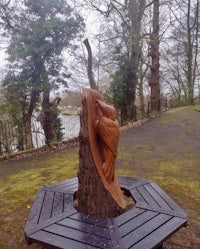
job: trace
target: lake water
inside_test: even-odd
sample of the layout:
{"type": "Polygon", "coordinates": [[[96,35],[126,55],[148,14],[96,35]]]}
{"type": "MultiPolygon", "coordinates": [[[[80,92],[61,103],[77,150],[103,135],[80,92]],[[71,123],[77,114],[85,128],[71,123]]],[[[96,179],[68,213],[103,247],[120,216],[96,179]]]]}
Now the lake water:
{"type": "MultiPolygon", "coordinates": [[[[63,141],[68,141],[79,136],[80,126],[80,118],[79,116],[71,115],[70,116],[64,115],[60,115],[62,125],[63,141]]],[[[45,145],[45,139],[44,132],[42,128],[41,124],[39,121],[33,120],[32,122],[33,130],[32,134],[34,147],[41,147],[45,145]]]]}

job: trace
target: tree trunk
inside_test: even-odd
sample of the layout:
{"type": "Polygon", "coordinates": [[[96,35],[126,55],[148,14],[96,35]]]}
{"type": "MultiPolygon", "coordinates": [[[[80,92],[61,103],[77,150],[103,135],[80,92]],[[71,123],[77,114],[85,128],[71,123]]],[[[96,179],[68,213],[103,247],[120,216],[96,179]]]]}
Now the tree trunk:
{"type": "Polygon", "coordinates": [[[141,23],[143,16],[146,3],[146,2],[147,1],[143,0],[138,1],[132,0],[133,1],[128,1],[128,18],[129,16],[131,22],[130,33],[131,39],[130,54],[129,58],[131,67],[129,72],[127,76],[127,88],[126,101],[125,99],[126,105],[126,120],[128,121],[132,121],[134,120],[136,115],[134,105],[135,101],[136,87],[138,84],[138,73],[139,61],[141,54],[141,49],[140,45],[141,33],[140,35],[141,29],[141,23]]]}
{"type": "Polygon", "coordinates": [[[32,133],[31,126],[31,115],[27,114],[25,114],[24,117],[24,142],[25,146],[24,146],[26,150],[34,148],[33,147],[32,133]]]}
{"type": "Polygon", "coordinates": [[[143,70],[144,62],[142,57],[140,58],[139,69],[139,76],[138,87],[138,91],[140,103],[140,110],[143,118],[144,116],[145,118],[145,105],[144,88],[144,76],[146,73],[148,69],[148,68],[147,66],[145,70],[143,70]]]}
{"type": "Polygon", "coordinates": [[[192,71],[193,53],[192,35],[192,28],[190,26],[191,18],[191,1],[189,0],[187,6],[187,41],[188,45],[187,43],[187,73],[188,91],[188,102],[189,104],[193,104],[193,97],[194,89],[192,77],[192,71]]]}
{"type": "MultiPolygon", "coordinates": [[[[120,214],[125,208],[125,204],[119,184],[116,175],[111,173],[107,174],[103,172],[103,165],[106,164],[107,159],[112,158],[112,154],[110,158],[109,154],[105,154],[106,147],[102,148],[102,144],[103,142],[97,134],[93,127],[96,107],[96,99],[102,100],[98,92],[90,89],[83,89],[82,102],[82,110],[80,120],[81,124],[80,135],[79,137],[80,141],[80,146],[79,157],[80,155],[78,178],[79,182],[79,186],[76,195],[76,202],[77,210],[83,213],[93,215],[104,218],[107,217],[114,217],[120,214]],[[102,158],[102,152],[104,155],[102,158]]],[[[110,168],[107,172],[112,169],[110,168]]]]}
{"type": "Polygon", "coordinates": [[[52,143],[54,138],[53,134],[52,119],[52,113],[50,104],[49,95],[49,91],[47,90],[45,90],[43,94],[43,98],[42,107],[43,111],[42,120],[42,124],[45,135],[46,143],[48,146],[52,143]]]}
{"type": "Polygon", "coordinates": [[[32,149],[33,147],[32,133],[31,126],[31,121],[33,112],[36,106],[36,104],[38,100],[39,93],[38,91],[33,89],[31,92],[30,101],[30,103],[27,103],[26,100],[22,102],[22,107],[23,123],[22,125],[23,129],[22,134],[24,135],[23,140],[24,145],[24,149],[32,149]]]}
{"type": "Polygon", "coordinates": [[[151,36],[150,44],[151,48],[151,54],[150,52],[151,58],[152,60],[150,69],[151,71],[149,82],[149,85],[151,89],[151,101],[150,99],[151,105],[151,111],[156,113],[160,111],[160,85],[159,64],[159,0],[154,0],[153,3],[153,29],[151,36]]]}

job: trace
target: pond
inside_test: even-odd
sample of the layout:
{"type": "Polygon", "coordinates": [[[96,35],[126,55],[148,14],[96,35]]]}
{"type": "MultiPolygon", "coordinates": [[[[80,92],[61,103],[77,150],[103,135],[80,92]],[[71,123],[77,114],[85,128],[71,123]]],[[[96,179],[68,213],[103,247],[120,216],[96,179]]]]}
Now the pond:
{"type": "MultiPolygon", "coordinates": [[[[79,136],[80,126],[80,117],[77,115],[61,115],[58,117],[60,117],[62,125],[63,141],[68,141],[79,136]]],[[[45,138],[43,129],[40,122],[35,119],[33,121],[32,119],[32,124],[33,130],[32,128],[33,143],[35,148],[41,147],[45,145],[45,138]]]]}

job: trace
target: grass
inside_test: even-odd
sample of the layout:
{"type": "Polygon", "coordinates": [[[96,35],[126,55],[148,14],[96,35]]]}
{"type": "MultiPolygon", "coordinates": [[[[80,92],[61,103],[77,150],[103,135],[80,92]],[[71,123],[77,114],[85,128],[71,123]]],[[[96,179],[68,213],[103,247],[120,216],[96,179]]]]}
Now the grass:
{"type": "MultiPolygon", "coordinates": [[[[167,249],[196,249],[200,248],[200,229],[199,225],[200,217],[200,211],[199,207],[200,199],[200,176],[199,137],[199,113],[194,111],[193,107],[189,108],[180,108],[153,121],[145,124],[146,130],[140,130],[141,127],[122,133],[117,161],[117,174],[122,175],[150,179],[154,181],[161,187],[188,213],[189,217],[188,227],[178,232],[169,239],[163,247],[167,249]],[[190,143],[183,143],[189,139],[190,143]],[[173,130],[175,133],[170,136],[173,130]]],[[[44,186],[75,177],[77,175],[78,159],[78,148],[74,147],[51,153],[49,152],[42,155],[24,159],[19,161],[13,159],[7,162],[0,162],[0,213],[1,217],[0,228],[0,249],[43,249],[40,245],[35,244],[29,245],[25,244],[23,233],[24,227],[35,197],[38,190],[44,186]]]]}
{"type": "Polygon", "coordinates": [[[10,167],[10,175],[2,180],[0,180],[0,196],[1,194],[0,207],[1,220],[0,227],[0,248],[3,249],[9,249],[42,248],[37,245],[28,246],[24,241],[23,230],[34,199],[38,190],[44,186],[68,179],[76,176],[78,161],[78,153],[77,149],[70,149],[66,151],[59,152],[50,156],[42,156],[38,161],[38,158],[29,158],[22,161],[18,161],[13,164],[12,161],[6,164],[0,164],[0,167],[10,167]],[[20,170],[12,174],[12,168],[22,168],[20,170]],[[28,169],[26,169],[26,165],[28,165],[28,169]]]}
{"type": "Polygon", "coordinates": [[[200,105],[196,105],[194,108],[195,111],[200,112],[200,105]]]}

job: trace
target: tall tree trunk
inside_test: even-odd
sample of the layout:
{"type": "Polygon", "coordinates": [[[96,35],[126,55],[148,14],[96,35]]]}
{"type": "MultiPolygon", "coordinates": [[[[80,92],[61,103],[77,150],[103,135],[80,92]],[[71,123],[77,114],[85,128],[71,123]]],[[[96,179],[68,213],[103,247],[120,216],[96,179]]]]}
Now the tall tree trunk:
{"type": "Polygon", "coordinates": [[[39,94],[39,92],[35,90],[32,90],[30,100],[29,106],[27,108],[26,104],[27,106],[26,100],[23,104],[23,119],[24,137],[24,149],[32,149],[33,147],[32,133],[31,124],[32,115],[34,110],[35,109],[39,94]]]}
{"type": "Polygon", "coordinates": [[[115,173],[111,174],[110,172],[111,168],[103,174],[103,166],[107,160],[114,157],[105,154],[106,147],[102,148],[102,143],[99,136],[96,133],[93,126],[97,123],[94,119],[96,112],[97,99],[102,100],[98,92],[90,89],[83,89],[81,118],[80,116],[81,125],[80,134],[79,168],[78,175],[79,185],[78,190],[76,194],[76,204],[78,211],[86,214],[95,215],[102,218],[109,217],[113,217],[118,215],[125,209],[125,205],[120,187],[115,173]],[[108,176],[106,172],[109,172],[108,176]],[[102,153],[104,154],[102,157],[102,153]]]}
{"type": "Polygon", "coordinates": [[[151,66],[150,68],[151,72],[149,81],[149,85],[151,89],[151,94],[150,98],[151,106],[151,111],[156,112],[156,113],[160,111],[160,83],[159,66],[160,68],[159,59],[159,0],[154,0],[153,3],[153,29],[150,40],[151,51],[150,53],[152,61],[151,62],[151,66]]]}
{"type": "Polygon", "coordinates": [[[135,101],[136,87],[138,83],[138,61],[139,51],[135,51],[134,45],[132,48],[130,59],[131,68],[127,75],[127,93],[125,98],[126,104],[126,109],[127,121],[133,121],[135,118],[135,112],[134,114],[135,108],[134,110],[135,101]]]}
{"type": "Polygon", "coordinates": [[[145,70],[143,69],[145,64],[144,63],[145,59],[141,57],[140,59],[139,68],[139,76],[138,87],[138,91],[140,103],[140,110],[143,118],[144,116],[145,118],[145,105],[144,88],[144,78],[148,70],[148,66],[147,65],[145,70]]]}
{"type": "Polygon", "coordinates": [[[49,97],[50,93],[51,92],[47,89],[46,88],[43,94],[42,110],[43,110],[42,120],[42,124],[45,135],[46,143],[48,146],[52,143],[54,138],[53,134],[52,119],[52,114],[50,101],[49,97]]]}
{"type": "Polygon", "coordinates": [[[200,26],[200,18],[199,20],[200,14],[200,9],[199,0],[196,0],[196,4],[195,19],[195,36],[194,54],[193,73],[193,87],[197,78],[198,62],[198,57],[200,48],[199,43],[200,26]]]}
{"type": "Polygon", "coordinates": [[[141,23],[143,16],[146,2],[145,0],[141,0],[138,2],[135,0],[129,0],[128,3],[128,15],[130,19],[131,23],[130,35],[131,35],[130,56],[129,61],[130,59],[130,64],[131,66],[129,74],[127,76],[127,94],[125,102],[126,102],[126,116],[127,121],[131,121],[134,120],[135,116],[134,109],[135,111],[134,105],[135,101],[136,87],[138,83],[138,74],[139,60],[141,52],[140,44],[141,34],[140,35],[141,27],[141,23]]]}
{"type": "Polygon", "coordinates": [[[188,100],[189,104],[193,104],[193,96],[194,88],[192,78],[192,70],[193,52],[192,35],[192,30],[190,22],[191,22],[191,17],[190,19],[191,13],[191,2],[192,1],[188,0],[187,13],[187,48],[186,46],[187,54],[187,73],[188,91],[188,100]]]}
{"type": "Polygon", "coordinates": [[[29,114],[25,114],[24,117],[24,145],[25,145],[24,147],[26,150],[34,148],[33,147],[32,133],[31,124],[31,119],[32,115],[29,114]]]}
{"type": "Polygon", "coordinates": [[[187,45],[186,49],[187,53],[187,74],[188,94],[188,104],[194,104],[194,86],[196,77],[197,65],[197,56],[199,49],[198,43],[199,37],[199,0],[196,1],[196,7],[195,16],[194,20],[192,20],[191,15],[191,0],[188,0],[187,7],[187,45]]]}

